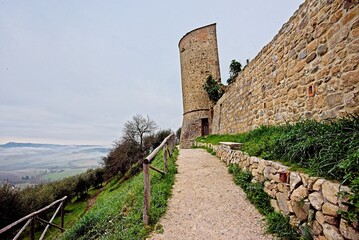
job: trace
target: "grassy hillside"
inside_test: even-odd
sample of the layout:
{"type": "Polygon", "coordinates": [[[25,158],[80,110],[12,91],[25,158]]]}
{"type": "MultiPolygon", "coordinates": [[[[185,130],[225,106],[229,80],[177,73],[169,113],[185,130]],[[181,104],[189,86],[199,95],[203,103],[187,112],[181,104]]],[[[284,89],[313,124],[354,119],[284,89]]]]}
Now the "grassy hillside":
{"type": "MultiPolygon", "coordinates": [[[[167,206],[167,200],[170,196],[176,170],[174,159],[177,159],[178,151],[176,148],[174,156],[169,160],[169,173],[164,176],[151,170],[151,206],[150,217],[151,221],[149,226],[145,226],[142,222],[143,200],[143,172],[121,183],[109,184],[103,192],[98,196],[96,201],[92,208],[70,229],[62,237],[62,239],[127,239],[145,239],[154,228],[155,224],[166,210],[167,206]]],[[[153,163],[154,167],[163,168],[163,156],[161,151],[157,156],[153,163]]]]}

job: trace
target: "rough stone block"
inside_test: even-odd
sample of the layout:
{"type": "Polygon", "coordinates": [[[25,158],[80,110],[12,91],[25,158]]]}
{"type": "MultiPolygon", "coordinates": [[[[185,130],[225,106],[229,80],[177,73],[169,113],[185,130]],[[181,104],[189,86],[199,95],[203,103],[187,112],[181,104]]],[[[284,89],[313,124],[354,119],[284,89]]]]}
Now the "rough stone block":
{"type": "Polygon", "coordinates": [[[344,239],[337,228],[329,224],[325,224],[327,223],[323,224],[323,232],[325,237],[329,240],[344,240],[344,239]]]}
{"type": "Polygon", "coordinates": [[[319,192],[314,192],[308,195],[310,196],[308,197],[311,204],[316,210],[321,210],[322,206],[322,205],[324,202],[324,200],[322,196],[319,192]]]}
{"type": "Polygon", "coordinates": [[[280,212],[280,210],[279,206],[277,202],[277,200],[273,199],[271,199],[270,202],[271,206],[273,207],[276,212],[280,212]]]}
{"type": "Polygon", "coordinates": [[[317,211],[315,215],[315,219],[322,225],[325,223],[325,218],[324,214],[320,211],[317,211]]]}
{"type": "Polygon", "coordinates": [[[332,216],[336,217],[338,216],[337,212],[339,209],[340,208],[336,205],[332,204],[328,202],[325,202],[322,206],[322,210],[323,214],[332,216]]]}
{"type": "Polygon", "coordinates": [[[291,195],[290,198],[292,201],[296,201],[297,202],[301,201],[307,197],[308,195],[308,189],[302,185],[301,186],[294,190],[291,195]]]}
{"type": "Polygon", "coordinates": [[[315,59],[317,55],[315,52],[312,52],[306,59],[306,63],[309,63],[315,59]]]}
{"type": "Polygon", "coordinates": [[[325,54],[328,50],[327,46],[324,44],[323,44],[319,46],[317,50],[318,55],[321,56],[325,54]]]}
{"type": "Polygon", "coordinates": [[[283,213],[287,215],[289,214],[289,210],[287,204],[287,199],[284,195],[283,193],[278,192],[275,197],[276,197],[278,204],[279,208],[283,213]]]}
{"type": "Polygon", "coordinates": [[[233,150],[240,150],[243,145],[243,143],[229,142],[219,142],[220,145],[226,146],[233,150]]]}
{"type": "Polygon", "coordinates": [[[323,229],[322,227],[319,223],[318,221],[314,220],[312,226],[312,230],[314,235],[321,235],[322,231],[323,233],[323,229]]]}
{"type": "Polygon", "coordinates": [[[330,182],[331,181],[324,181],[324,182],[322,185],[322,193],[324,198],[330,202],[334,204],[337,204],[339,188],[339,184],[330,182]]]}
{"type": "Polygon", "coordinates": [[[298,58],[299,60],[304,59],[307,55],[307,50],[306,49],[302,49],[302,51],[300,51],[299,55],[298,53],[298,58]]]}
{"type": "Polygon", "coordinates": [[[345,219],[341,219],[340,224],[340,228],[339,226],[340,232],[346,239],[355,240],[359,240],[359,231],[354,228],[348,224],[348,223],[345,219]]]}
{"type": "Polygon", "coordinates": [[[327,215],[324,215],[325,222],[337,227],[338,225],[339,227],[339,219],[340,218],[327,215]]]}
{"type": "Polygon", "coordinates": [[[292,191],[302,182],[301,178],[299,174],[295,172],[291,172],[290,175],[290,190],[292,191]]]}
{"type": "Polygon", "coordinates": [[[310,205],[309,203],[302,203],[298,201],[291,201],[291,206],[297,218],[303,221],[307,220],[308,216],[309,209],[310,205]]]}

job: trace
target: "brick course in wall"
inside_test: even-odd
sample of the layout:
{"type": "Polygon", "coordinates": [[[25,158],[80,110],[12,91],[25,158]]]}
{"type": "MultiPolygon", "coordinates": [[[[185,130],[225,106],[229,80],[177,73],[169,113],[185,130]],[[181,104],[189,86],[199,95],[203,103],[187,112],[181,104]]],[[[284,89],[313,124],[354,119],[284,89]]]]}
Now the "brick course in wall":
{"type": "Polygon", "coordinates": [[[313,119],[321,121],[340,117],[349,113],[359,113],[359,71],[358,67],[359,59],[359,6],[358,1],[328,0],[306,0],[283,27],[270,43],[262,49],[255,59],[251,61],[228,88],[225,94],[214,107],[212,127],[212,133],[219,134],[244,132],[262,125],[268,125],[299,121],[303,119],[313,119]]]}

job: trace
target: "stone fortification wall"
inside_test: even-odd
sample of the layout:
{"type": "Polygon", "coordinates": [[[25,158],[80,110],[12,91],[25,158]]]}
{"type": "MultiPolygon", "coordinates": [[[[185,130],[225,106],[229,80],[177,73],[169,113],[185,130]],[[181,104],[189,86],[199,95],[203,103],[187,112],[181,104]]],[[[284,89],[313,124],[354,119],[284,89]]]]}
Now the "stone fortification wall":
{"type": "Polygon", "coordinates": [[[264,183],[264,190],[271,198],[271,204],[275,210],[290,217],[290,223],[295,227],[302,230],[305,226],[309,226],[312,232],[314,240],[318,239],[333,239],[337,240],[352,239],[359,239],[359,232],[344,219],[340,217],[336,212],[340,209],[346,211],[348,207],[342,203],[346,200],[339,195],[339,191],[350,192],[349,188],[322,178],[316,177],[311,177],[303,173],[288,170],[288,167],[276,162],[264,160],[257,157],[252,157],[238,150],[232,150],[229,146],[223,145],[215,145],[196,142],[196,145],[208,147],[213,149],[218,157],[227,164],[238,164],[241,169],[250,172],[253,176],[254,181],[264,183]],[[280,174],[285,174],[285,180],[281,179],[280,174]]]}
{"type": "Polygon", "coordinates": [[[179,45],[181,68],[182,89],[183,101],[183,112],[184,110],[180,144],[182,148],[188,148],[192,146],[193,140],[197,137],[202,135],[202,119],[208,119],[209,129],[212,121],[210,112],[211,104],[207,94],[203,88],[203,84],[204,84],[208,75],[212,75],[215,79],[219,79],[220,75],[216,31],[216,24],[212,24],[194,30],[188,33],[180,40],[179,45]]]}
{"type": "Polygon", "coordinates": [[[277,124],[287,122],[295,122],[303,119],[312,118],[320,121],[339,117],[348,113],[359,113],[359,87],[359,5],[356,0],[306,0],[268,45],[264,47],[254,60],[252,60],[238,76],[235,83],[231,84],[224,95],[215,106],[212,127],[212,133],[237,133],[247,131],[264,124],[277,124]]]}

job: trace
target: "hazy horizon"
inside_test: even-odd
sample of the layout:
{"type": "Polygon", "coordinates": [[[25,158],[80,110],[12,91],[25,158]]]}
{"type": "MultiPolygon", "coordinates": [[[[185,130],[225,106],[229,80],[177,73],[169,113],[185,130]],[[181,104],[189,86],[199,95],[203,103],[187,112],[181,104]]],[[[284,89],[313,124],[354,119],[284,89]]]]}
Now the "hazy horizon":
{"type": "Polygon", "coordinates": [[[14,146],[14,145],[8,146],[0,145],[0,183],[5,181],[15,185],[28,184],[37,184],[53,180],[57,180],[66,177],[78,174],[84,172],[90,168],[96,168],[101,166],[102,158],[105,157],[110,150],[110,147],[95,145],[69,145],[33,144],[26,143],[14,146]]]}

